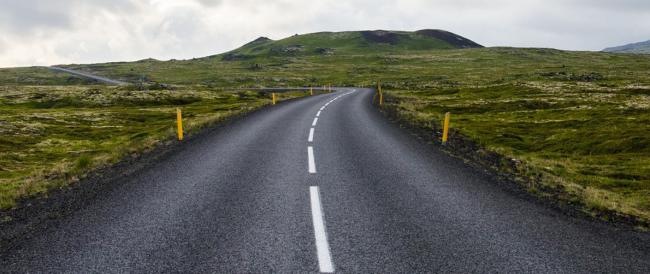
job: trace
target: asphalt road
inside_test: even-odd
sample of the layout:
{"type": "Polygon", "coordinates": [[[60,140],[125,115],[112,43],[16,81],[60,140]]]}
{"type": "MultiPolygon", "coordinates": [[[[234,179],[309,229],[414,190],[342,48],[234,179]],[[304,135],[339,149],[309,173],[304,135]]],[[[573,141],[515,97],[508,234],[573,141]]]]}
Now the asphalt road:
{"type": "Polygon", "coordinates": [[[79,71],[67,69],[65,68],[57,67],[51,66],[53,67],[47,67],[51,70],[70,74],[81,77],[95,80],[106,84],[113,85],[128,85],[129,83],[121,81],[111,79],[79,71]]]}
{"type": "Polygon", "coordinates": [[[190,140],[182,150],[137,173],[83,209],[63,218],[57,225],[36,233],[2,256],[0,272],[211,272],[230,273],[253,272],[320,272],[404,273],[433,272],[600,273],[650,273],[650,236],[593,221],[570,217],[505,188],[457,160],[437,151],[386,120],[370,103],[373,93],[369,90],[344,89],[338,92],[286,102],[252,114],[209,134],[190,140]]]}

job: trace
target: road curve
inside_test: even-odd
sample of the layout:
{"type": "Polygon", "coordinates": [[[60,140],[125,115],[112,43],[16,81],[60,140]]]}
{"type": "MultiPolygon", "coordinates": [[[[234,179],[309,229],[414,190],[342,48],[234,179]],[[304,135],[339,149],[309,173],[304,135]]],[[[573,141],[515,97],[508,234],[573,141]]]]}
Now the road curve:
{"type": "Polygon", "coordinates": [[[617,228],[597,222],[570,217],[510,191],[459,161],[433,149],[386,120],[370,103],[373,93],[366,89],[340,89],[335,93],[309,97],[284,103],[259,111],[209,134],[203,135],[184,144],[184,149],[133,175],[85,208],[63,218],[56,225],[35,233],[2,255],[0,265],[1,272],[263,272],[331,272],[410,273],[429,272],[624,273],[650,273],[650,235],[617,228]]]}
{"type": "Polygon", "coordinates": [[[111,79],[104,77],[99,76],[84,72],[69,69],[58,67],[53,66],[51,67],[47,67],[51,70],[71,74],[77,76],[94,80],[107,84],[112,85],[128,85],[129,83],[121,81],[111,79]]]}

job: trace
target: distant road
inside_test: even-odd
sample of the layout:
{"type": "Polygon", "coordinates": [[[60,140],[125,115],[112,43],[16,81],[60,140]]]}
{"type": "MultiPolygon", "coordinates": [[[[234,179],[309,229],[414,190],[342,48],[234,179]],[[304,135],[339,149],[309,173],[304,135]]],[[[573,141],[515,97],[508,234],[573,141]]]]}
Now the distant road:
{"type": "Polygon", "coordinates": [[[115,182],[115,186],[82,209],[39,231],[0,256],[0,272],[31,273],[51,272],[78,273],[168,272],[201,273],[310,273],[318,272],[375,273],[650,273],[650,235],[566,215],[535,201],[528,196],[513,192],[462,162],[441,152],[390,122],[371,104],[373,91],[366,89],[338,89],[338,92],[288,101],[259,111],[197,137],[186,140],[177,150],[144,170],[115,182]]]}
{"type": "Polygon", "coordinates": [[[98,76],[83,72],[57,67],[51,66],[53,67],[47,67],[50,69],[56,71],[63,72],[78,76],[95,80],[108,84],[113,85],[128,85],[129,83],[98,76]]]}

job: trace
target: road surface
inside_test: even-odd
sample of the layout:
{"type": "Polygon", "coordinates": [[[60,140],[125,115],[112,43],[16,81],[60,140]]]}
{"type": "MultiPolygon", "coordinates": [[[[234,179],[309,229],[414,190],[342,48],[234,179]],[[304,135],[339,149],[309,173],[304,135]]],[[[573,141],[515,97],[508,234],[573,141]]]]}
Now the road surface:
{"type": "Polygon", "coordinates": [[[83,72],[59,67],[53,67],[55,66],[51,67],[48,67],[50,70],[67,73],[77,76],[94,80],[111,85],[128,85],[129,83],[121,81],[111,79],[104,77],[99,76],[88,73],[83,72]]]}
{"type": "Polygon", "coordinates": [[[135,174],[85,208],[63,218],[57,225],[36,233],[2,256],[1,272],[208,272],[231,273],[254,272],[342,272],[383,273],[460,272],[571,273],[650,273],[650,239],[648,234],[634,232],[587,220],[569,217],[504,188],[471,168],[423,143],[388,121],[371,105],[372,91],[364,89],[342,89],[337,92],[290,101],[259,111],[215,131],[190,140],[180,151],[135,174]]]}

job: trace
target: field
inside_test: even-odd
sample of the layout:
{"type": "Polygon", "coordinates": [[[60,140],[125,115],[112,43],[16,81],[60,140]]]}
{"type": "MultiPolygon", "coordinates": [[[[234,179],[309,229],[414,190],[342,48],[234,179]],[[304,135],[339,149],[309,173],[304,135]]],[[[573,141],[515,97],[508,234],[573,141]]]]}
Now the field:
{"type": "MultiPolygon", "coordinates": [[[[128,155],[137,155],[154,148],[162,143],[175,141],[176,131],[176,107],[183,109],[184,128],[187,134],[191,134],[218,121],[268,105],[270,101],[268,94],[252,91],[229,92],[198,87],[179,87],[163,90],[134,90],[130,87],[84,86],[0,86],[0,208],[12,208],[19,198],[48,193],[48,189],[64,186],[78,181],[89,171],[118,162],[128,155]]],[[[280,100],[306,95],[302,92],[282,93],[280,100]]]]}
{"type": "MultiPolygon", "coordinates": [[[[94,144],[69,150],[79,154],[65,152],[66,165],[74,167],[82,155],[91,154],[92,164],[106,162],[92,152],[83,152],[100,143],[106,145],[105,153],[122,141],[142,147],[151,138],[159,140],[172,134],[170,120],[176,105],[183,104],[209,119],[230,113],[215,106],[218,96],[232,96],[234,108],[255,107],[269,102],[254,96],[239,98],[233,93],[210,92],[237,87],[278,87],[301,86],[373,86],[380,80],[389,98],[387,107],[395,109],[402,118],[422,127],[435,128],[446,111],[453,113],[452,127],[455,131],[474,140],[488,150],[515,159],[530,176],[542,177],[541,183],[566,193],[563,198],[584,205],[587,211],[609,210],[650,221],[650,86],[650,55],[635,55],[589,52],[573,52],[550,49],[502,48],[449,49],[448,45],[438,45],[439,49],[425,48],[417,36],[404,44],[369,44],[358,35],[349,33],[296,36],[279,41],[260,40],[228,53],[189,60],[160,61],[149,59],[136,62],[65,66],[112,78],[147,85],[159,83],[192,87],[169,91],[155,91],[162,96],[170,93],[186,102],[160,101],[135,103],[140,93],[112,88],[77,86],[74,79],[34,68],[26,68],[19,74],[7,69],[0,78],[0,84],[13,85],[3,91],[2,118],[30,125],[21,140],[3,136],[1,148],[9,150],[10,157],[3,156],[3,180],[16,180],[27,174],[20,159],[57,153],[38,150],[41,142],[58,140],[54,132],[62,130],[72,137],[77,130],[65,128],[59,117],[74,113],[68,117],[72,127],[85,124],[98,140],[85,140],[94,144]],[[105,92],[119,94],[106,105],[90,102],[91,106],[81,104],[81,109],[73,99],[58,108],[45,108],[37,106],[59,103],[39,103],[39,90],[56,89],[54,95],[47,92],[45,97],[84,94],[81,98],[103,98],[105,92]],[[94,125],[112,126],[126,124],[116,129],[88,127],[91,119],[99,119],[94,125]],[[45,120],[52,122],[51,133],[37,127],[45,120]],[[46,85],[70,85],[66,87],[27,87],[37,82],[46,85]],[[148,130],[136,125],[155,125],[155,132],[141,133],[148,130]],[[105,132],[124,131],[105,141],[105,132]],[[17,149],[15,142],[30,144],[17,149]],[[100,109],[111,115],[104,116],[97,113],[100,109]],[[153,119],[154,123],[136,119],[153,119]],[[101,119],[113,120],[113,115],[117,124],[101,119]],[[316,46],[326,44],[325,50],[316,46]]],[[[524,186],[532,192],[539,193],[540,187],[524,186]]],[[[21,131],[3,124],[1,130],[21,131]]],[[[18,184],[8,184],[10,189],[19,188],[18,184]]]]}

